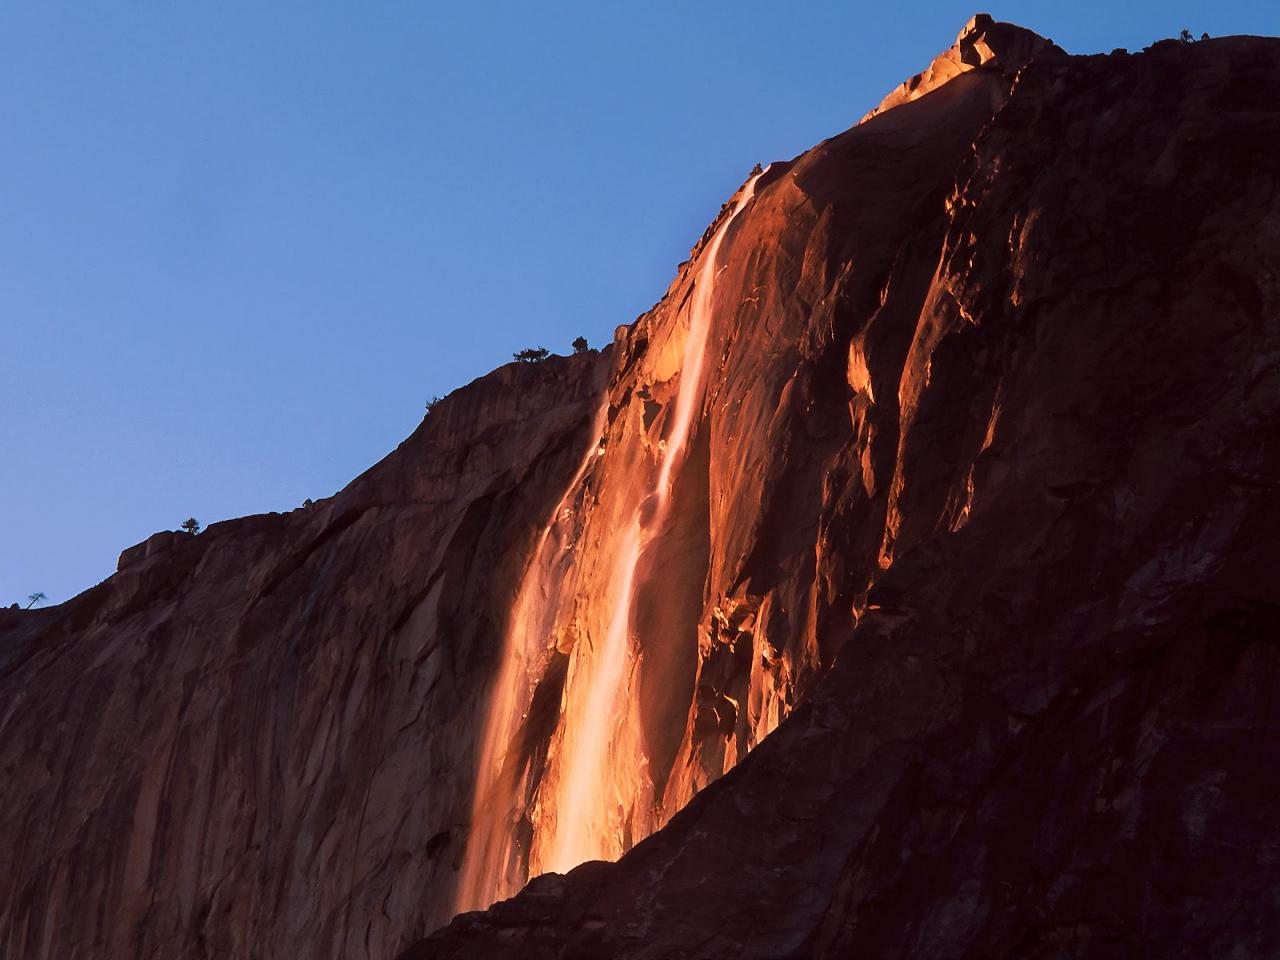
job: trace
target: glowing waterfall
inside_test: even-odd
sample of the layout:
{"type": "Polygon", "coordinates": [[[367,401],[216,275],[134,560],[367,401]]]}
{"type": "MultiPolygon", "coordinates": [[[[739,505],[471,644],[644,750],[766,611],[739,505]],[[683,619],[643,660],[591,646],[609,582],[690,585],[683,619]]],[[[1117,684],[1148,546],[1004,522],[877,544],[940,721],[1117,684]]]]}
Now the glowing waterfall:
{"type": "Polygon", "coordinates": [[[557,607],[559,583],[551,575],[563,546],[555,535],[558,523],[599,451],[598,443],[608,410],[607,394],[595,417],[591,435],[596,441],[586,452],[574,476],[541,533],[508,618],[502,662],[490,697],[485,727],[481,737],[472,809],[472,826],[455,901],[458,911],[483,907],[518,888],[529,878],[522,864],[513,861],[515,828],[511,805],[527,771],[514,769],[519,758],[510,754],[517,728],[529,705],[536,679],[538,647],[545,645],[557,607]]]}
{"type": "Polygon", "coordinates": [[[634,771],[645,765],[636,722],[628,723],[623,684],[633,656],[630,628],[637,571],[644,549],[661,531],[669,509],[672,470],[683,455],[702,394],[704,365],[719,247],[733,219],[753,196],[757,174],[749,180],[732,210],[703,252],[691,303],[679,385],[669,433],[662,447],[659,471],[652,491],[641,503],[614,556],[609,625],[605,641],[586,680],[586,694],[566,700],[563,725],[562,767],[555,799],[555,828],[552,838],[537,837],[538,847],[547,847],[537,864],[544,870],[563,872],[589,859],[611,859],[621,854],[622,825],[616,821],[629,798],[615,797],[616,782],[610,771],[610,754],[634,771]]]}
{"type": "MultiPolygon", "coordinates": [[[[639,645],[632,643],[631,623],[638,577],[645,550],[661,533],[669,513],[674,472],[683,458],[701,403],[719,249],[732,221],[753,197],[758,173],[743,186],[733,207],[699,255],[679,372],[679,383],[653,481],[618,491],[624,523],[602,535],[597,565],[608,569],[601,597],[575,598],[569,571],[577,532],[572,507],[602,447],[590,448],[543,531],[521,583],[508,624],[502,665],[492,694],[481,744],[471,827],[456,903],[458,910],[476,909],[515,892],[530,876],[549,871],[563,872],[589,859],[614,859],[654,828],[652,788],[632,689],[639,645]],[[557,618],[579,599],[605,608],[607,625],[598,638],[588,629],[573,647],[561,696],[559,724],[548,751],[545,771],[522,770],[513,743],[529,710],[539,672],[556,644],[557,618]],[[522,816],[533,830],[529,850],[516,850],[516,834],[522,816]],[[538,773],[536,800],[526,809],[521,803],[538,773]]],[[[597,416],[595,437],[604,426],[608,395],[597,416]]]]}

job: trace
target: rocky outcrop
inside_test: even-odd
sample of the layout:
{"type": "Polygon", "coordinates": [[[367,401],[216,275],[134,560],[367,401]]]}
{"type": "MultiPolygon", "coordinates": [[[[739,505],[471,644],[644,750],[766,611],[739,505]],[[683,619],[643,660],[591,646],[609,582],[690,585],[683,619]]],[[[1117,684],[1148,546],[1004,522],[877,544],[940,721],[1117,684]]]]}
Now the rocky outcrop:
{"type": "Polygon", "coordinates": [[[853,129],[749,179],[659,302],[601,353],[505,367],[441,401],[402,447],[335,497],[306,510],[215,524],[199,536],[160,535],[126,552],[116,575],[68,605],[0,615],[0,951],[30,958],[201,957],[462,958],[1265,955],[1280,943],[1276,920],[1280,585],[1280,155],[1280,42],[1245,38],[1158,45],[1140,56],[1072,57],[1023,29],[975,17],[951,49],[853,129]],[[537,877],[516,897],[447,922],[479,836],[499,840],[500,894],[543,868],[541,840],[557,837],[574,713],[585,694],[611,706],[599,844],[620,860],[537,877]],[[600,694],[600,662],[616,636],[626,640],[613,692],[600,694]],[[512,712],[499,724],[489,708],[509,686],[512,712]]]}
{"type": "Polygon", "coordinates": [[[132,567],[170,551],[180,542],[180,537],[184,535],[174,531],[161,531],[152,535],[144,541],[122,551],[118,560],[117,571],[132,567]]]}
{"type": "Polygon", "coordinates": [[[1013,24],[994,21],[989,14],[977,14],[960,31],[953,46],[936,57],[924,71],[909,78],[892,91],[880,104],[863,118],[863,122],[881,113],[929,94],[963,74],[973,70],[998,71],[1009,79],[1034,58],[1047,52],[1062,53],[1052,42],[1026,29],[1013,24]]]}

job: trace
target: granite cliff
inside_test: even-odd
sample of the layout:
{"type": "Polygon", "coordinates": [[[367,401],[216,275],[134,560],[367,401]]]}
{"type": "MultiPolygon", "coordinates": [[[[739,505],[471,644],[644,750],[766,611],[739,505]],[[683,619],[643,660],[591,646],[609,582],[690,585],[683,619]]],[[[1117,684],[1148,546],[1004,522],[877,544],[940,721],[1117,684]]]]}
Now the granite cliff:
{"type": "Polygon", "coordinates": [[[336,496],[302,511],[219,523],[197,537],[163,533],[124,553],[116,576],[57,609],[0,613],[0,948],[10,957],[651,958],[1265,956],[1280,948],[1280,546],[1280,40],[1235,37],[1078,58],[1024,29],[977,16],[943,54],[848,131],[795,158],[751,173],[657,304],[600,352],[504,367],[445,398],[400,448],[336,496]]]}

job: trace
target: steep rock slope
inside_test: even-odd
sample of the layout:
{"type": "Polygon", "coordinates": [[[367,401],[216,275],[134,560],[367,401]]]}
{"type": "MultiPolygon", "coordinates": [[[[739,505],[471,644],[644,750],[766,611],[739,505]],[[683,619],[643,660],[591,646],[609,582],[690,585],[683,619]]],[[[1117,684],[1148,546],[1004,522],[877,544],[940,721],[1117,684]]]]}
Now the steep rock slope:
{"type": "Polygon", "coordinates": [[[402,447],[335,497],[307,509],[216,524],[196,537],[164,533],[123,554],[119,573],[64,606],[30,613],[0,612],[0,953],[15,958],[388,957],[415,933],[424,933],[448,918],[460,824],[470,801],[476,699],[487,677],[535,517],[545,514],[577,457],[608,360],[592,354],[507,366],[440,402],[402,447]]]}
{"type": "Polygon", "coordinates": [[[1021,63],[945,55],[921,96],[894,96],[865,122],[773,173],[738,220],[718,290],[720,373],[707,408],[713,531],[752,542],[745,595],[813,571],[780,643],[801,633],[836,660],[807,702],[736,767],[620,860],[538,878],[515,899],[466,915],[406,953],[405,958],[648,958],[1270,956],[1280,947],[1280,575],[1280,95],[1280,42],[1253,38],[1160,44],[1140,55],[1072,57],[1023,37],[1021,63]]]}
{"type": "MultiPolygon", "coordinates": [[[[1023,29],[978,17],[917,83],[900,106],[795,160],[759,171],[733,197],[657,307],[619,335],[613,375],[602,404],[602,440],[570,484],[518,599],[506,654],[514,672],[499,679],[489,733],[457,906],[483,907],[539,873],[564,870],[586,859],[614,858],[658,826],[760,742],[809,692],[851,630],[869,587],[898,552],[938,526],[959,522],[968,493],[956,449],[936,458],[934,426],[913,424],[915,397],[900,416],[897,381],[915,390],[936,344],[911,341],[921,310],[943,316],[933,278],[947,228],[946,197],[982,129],[1004,101],[1019,67],[1039,55],[1062,56],[1050,43],[1023,29]]],[[[970,432],[986,429],[990,403],[970,432]]]]}

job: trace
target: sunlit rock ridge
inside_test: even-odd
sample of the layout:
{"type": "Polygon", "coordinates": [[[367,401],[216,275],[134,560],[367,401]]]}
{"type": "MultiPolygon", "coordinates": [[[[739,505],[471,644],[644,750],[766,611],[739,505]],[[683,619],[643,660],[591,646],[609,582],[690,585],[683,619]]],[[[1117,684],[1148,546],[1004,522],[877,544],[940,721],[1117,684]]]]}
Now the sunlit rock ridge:
{"type": "Polygon", "coordinates": [[[0,956],[30,958],[669,958],[1275,956],[1280,943],[1280,223],[1280,40],[1232,37],[1079,58],[1026,30],[978,15],[940,56],[847,132],[747,175],[657,304],[600,351],[503,367],[443,399],[399,448],[332,498],[294,512],[223,522],[196,536],[162,534],[122,553],[119,573],[59,608],[0,613],[0,956]]]}

